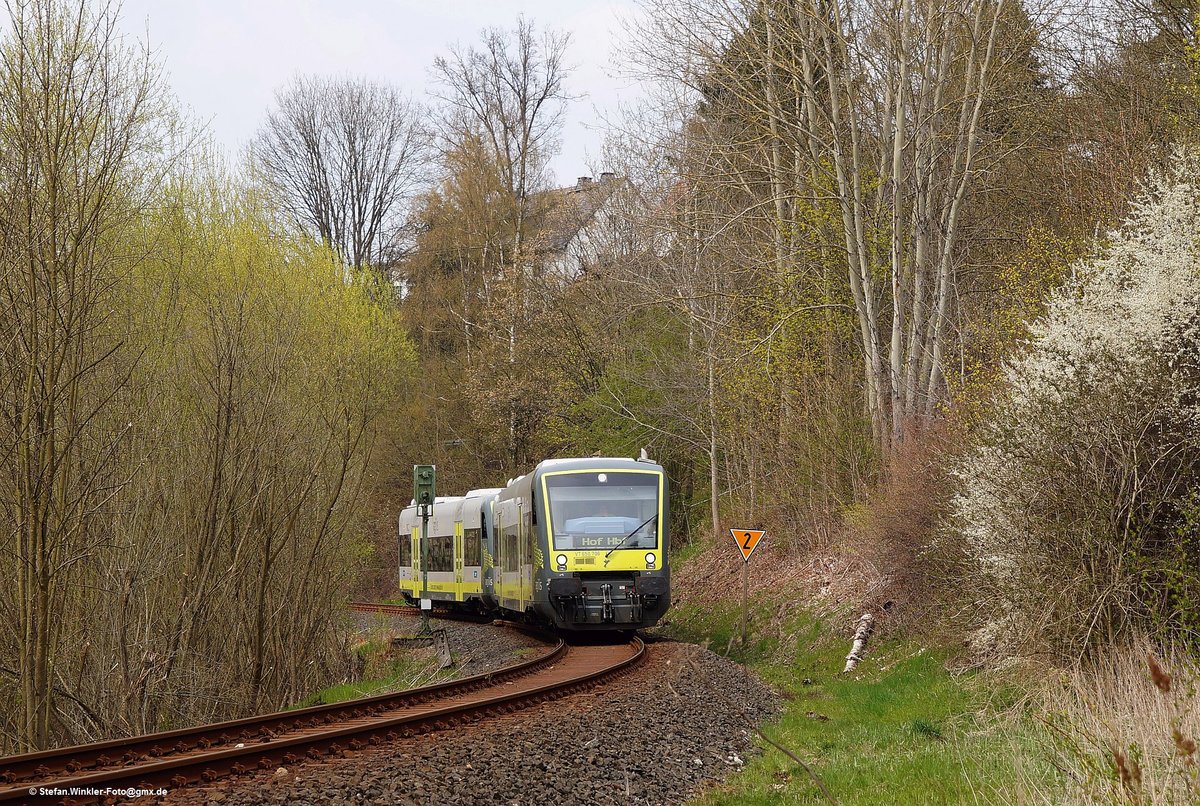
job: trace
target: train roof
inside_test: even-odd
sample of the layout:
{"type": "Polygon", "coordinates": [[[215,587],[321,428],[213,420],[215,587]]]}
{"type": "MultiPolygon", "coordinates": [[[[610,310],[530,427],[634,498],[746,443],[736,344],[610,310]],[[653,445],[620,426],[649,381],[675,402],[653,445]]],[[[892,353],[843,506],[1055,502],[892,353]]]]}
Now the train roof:
{"type": "MultiPolygon", "coordinates": [[[[460,501],[467,496],[436,496],[434,500],[434,505],[440,504],[453,503],[460,501]]],[[[415,508],[417,504],[415,499],[411,499],[409,504],[404,507],[404,509],[415,508]]]]}
{"type": "MultiPolygon", "coordinates": [[[[453,508],[456,513],[462,512],[461,504],[469,499],[488,499],[497,495],[504,497],[507,488],[523,480],[528,476],[537,477],[546,472],[604,470],[614,471],[635,470],[664,472],[662,466],[650,460],[624,457],[579,457],[547,459],[539,463],[531,473],[521,475],[509,480],[505,488],[480,488],[471,490],[461,496],[437,496],[434,509],[435,514],[440,514],[436,505],[451,504],[460,505],[453,508]]],[[[403,509],[402,515],[414,509],[416,505],[414,501],[403,509]]],[[[445,512],[445,506],[440,511],[445,512]]]]}
{"type": "Polygon", "coordinates": [[[624,457],[588,457],[586,458],[562,458],[545,460],[538,464],[534,471],[535,474],[554,471],[603,469],[614,470],[652,470],[663,471],[661,465],[651,461],[633,459],[624,457]]]}

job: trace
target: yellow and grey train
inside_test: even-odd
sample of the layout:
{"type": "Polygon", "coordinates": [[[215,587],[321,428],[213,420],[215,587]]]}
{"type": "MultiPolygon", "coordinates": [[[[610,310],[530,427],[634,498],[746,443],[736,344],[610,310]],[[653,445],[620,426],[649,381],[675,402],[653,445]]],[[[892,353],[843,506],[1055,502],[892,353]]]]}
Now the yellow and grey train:
{"type": "MultiPolygon", "coordinates": [[[[667,478],[660,464],[621,458],[547,459],[528,474],[510,481],[503,489],[474,490],[461,497],[436,498],[428,527],[428,588],[425,595],[438,606],[495,612],[550,624],[565,630],[627,630],[654,625],[670,604],[667,478]]],[[[399,516],[399,583],[402,594],[411,601],[421,598],[424,576],[421,566],[421,519],[415,505],[408,506],[399,516]]]]}

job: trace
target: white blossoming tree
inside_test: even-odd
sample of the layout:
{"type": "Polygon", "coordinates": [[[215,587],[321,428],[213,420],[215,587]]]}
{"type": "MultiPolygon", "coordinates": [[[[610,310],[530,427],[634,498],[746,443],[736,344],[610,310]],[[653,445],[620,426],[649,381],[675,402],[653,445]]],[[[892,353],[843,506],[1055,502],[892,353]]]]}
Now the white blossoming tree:
{"type": "Polygon", "coordinates": [[[1075,266],[1070,279],[1054,294],[1043,317],[1033,325],[1027,349],[1006,367],[1006,391],[954,471],[959,484],[952,508],[953,531],[968,560],[969,583],[979,596],[991,637],[1015,648],[1044,650],[1065,658],[1132,628],[1179,635],[1196,629],[1200,589],[1200,491],[1197,487],[1200,448],[1200,158],[1180,154],[1169,176],[1154,176],[1123,226],[1109,237],[1096,256],[1075,266]]]}

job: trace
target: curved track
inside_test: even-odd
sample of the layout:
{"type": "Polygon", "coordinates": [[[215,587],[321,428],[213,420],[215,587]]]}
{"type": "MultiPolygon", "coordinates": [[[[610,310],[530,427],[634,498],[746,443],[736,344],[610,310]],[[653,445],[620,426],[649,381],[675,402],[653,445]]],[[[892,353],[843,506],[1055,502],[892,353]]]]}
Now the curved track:
{"type": "MultiPolygon", "coordinates": [[[[418,607],[407,605],[358,602],[350,602],[347,607],[353,612],[376,613],[398,615],[420,615],[421,611],[418,607]]],[[[443,615],[437,610],[431,611],[431,615],[443,615]]]]}
{"type": "MultiPolygon", "coordinates": [[[[355,602],[349,602],[348,607],[351,611],[365,613],[375,613],[393,615],[420,616],[422,612],[418,607],[408,605],[355,602]]],[[[483,615],[479,613],[463,612],[445,609],[435,608],[428,612],[431,618],[453,620],[474,623],[491,623],[495,620],[494,616],[483,615]]],[[[520,627],[518,623],[504,621],[506,625],[520,627]]]]}
{"type": "MultiPolygon", "coordinates": [[[[635,637],[631,642],[608,645],[570,646],[560,640],[546,654],[493,672],[397,693],[162,733],[65,748],[0,759],[0,803],[27,800],[31,787],[162,788],[176,789],[225,776],[356,750],[500,713],[508,713],[589,687],[640,662],[646,653],[642,641],[635,637]]],[[[77,797],[71,802],[90,803],[99,798],[77,797]]]]}

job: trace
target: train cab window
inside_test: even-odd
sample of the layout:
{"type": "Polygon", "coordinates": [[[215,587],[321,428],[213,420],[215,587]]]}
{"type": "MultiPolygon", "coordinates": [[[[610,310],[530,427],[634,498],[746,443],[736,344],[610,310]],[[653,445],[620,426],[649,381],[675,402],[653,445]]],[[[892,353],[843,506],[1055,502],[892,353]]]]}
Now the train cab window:
{"type": "Polygon", "coordinates": [[[657,523],[661,474],[655,473],[611,471],[579,471],[546,476],[546,484],[551,516],[547,529],[553,536],[553,549],[604,550],[612,548],[651,548],[657,546],[661,526],[657,523]]]}
{"type": "Polygon", "coordinates": [[[412,542],[411,535],[407,533],[403,533],[399,535],[398,548],[399,566],[408,568],[412,566],[412,542]]]}

